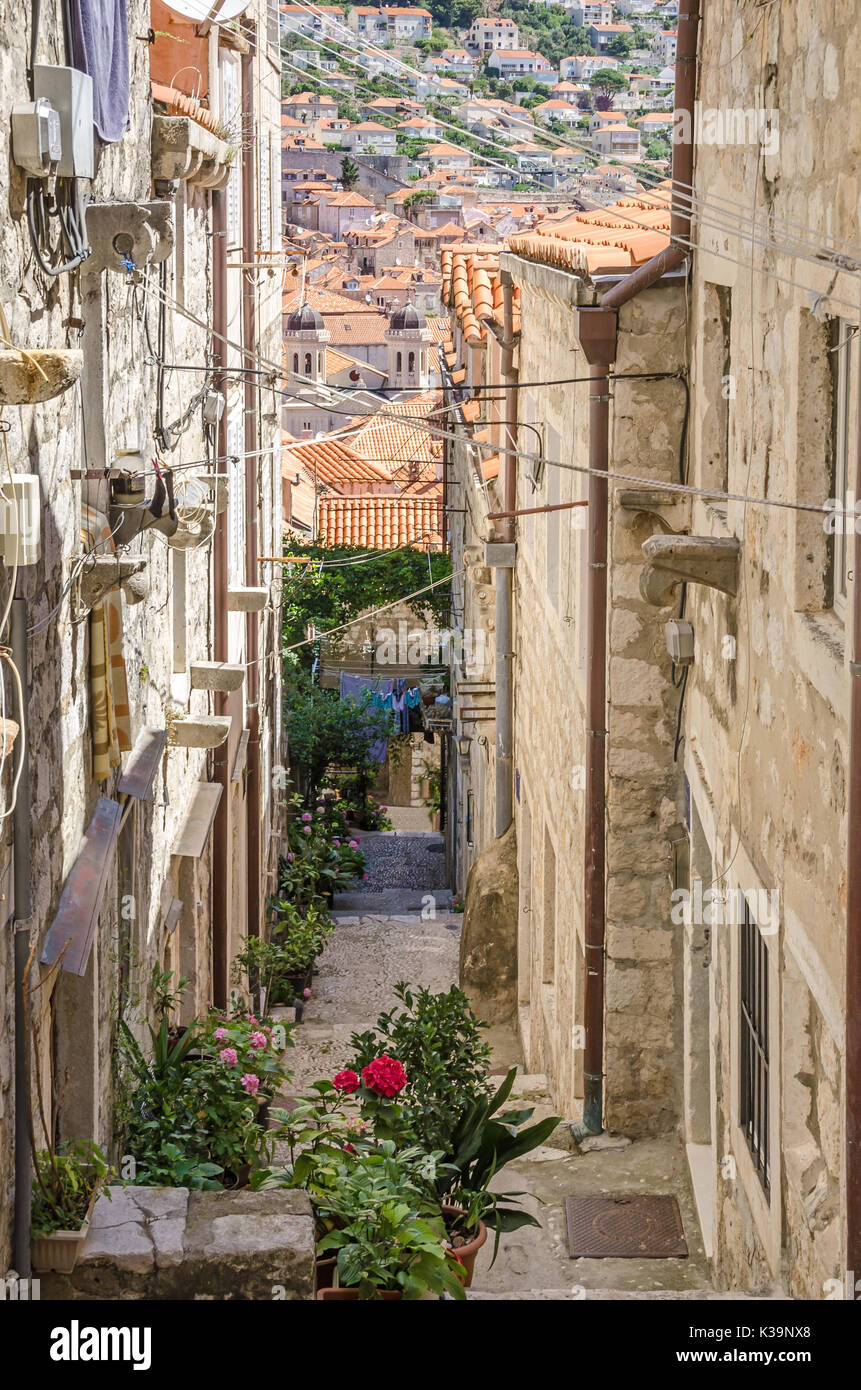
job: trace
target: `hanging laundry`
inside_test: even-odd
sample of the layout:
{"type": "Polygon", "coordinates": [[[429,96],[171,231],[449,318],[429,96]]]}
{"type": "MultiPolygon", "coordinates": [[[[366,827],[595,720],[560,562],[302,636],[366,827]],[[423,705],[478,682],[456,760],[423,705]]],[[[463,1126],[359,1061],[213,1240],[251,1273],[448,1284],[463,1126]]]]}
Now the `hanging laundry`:
{"type": "Polygon", "coordinates": [[[75,67],[89,75],[93,82],[93,123],[99,139],[105,144],[119,141],[130,127],[130,70],[126,0],[70,0],[72,59],[75,67]]]}
{"type": "MultiPolygon", "coordinates": [[[[340,698],[361,699],[364,691],[370,691],[372,703],[378,707],[391,709],[394,684],[392,679],[385,680],[363,674],[346,672],[341,670],[339,680],[340,698]]],[[[382,763],[386,760],[388,740],[378,740],[369,748],[369,756],[372,761],[382,763]]]]}

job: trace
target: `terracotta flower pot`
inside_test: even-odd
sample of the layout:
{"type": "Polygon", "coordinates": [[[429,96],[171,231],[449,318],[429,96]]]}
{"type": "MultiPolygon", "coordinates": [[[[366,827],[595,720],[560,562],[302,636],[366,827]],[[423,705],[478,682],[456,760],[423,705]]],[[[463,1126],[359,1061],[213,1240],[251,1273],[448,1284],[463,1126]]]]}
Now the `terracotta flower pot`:
{"type": "MultiPolygon", "coordinates": [[[[358,1288],[320,1288],[317,1293],[316,1298],[320,1301],[359,1301],[358,1288]]],[[[383,1291],[378,1294],[378,1299],[392,1301],[402,1301],[402,1291],[383,1291]]]]}
{"type": "MultiPolygon", "coordinates": [[[[457,1256],[463,1267],[465,1274],[464,1286],[471,1287],[477,1253],[486,1242],[488,1233],[485,1224],[480,1221],[478,1227],[478,1231],[473,1240],[457,1247],[449,1244],[448,1248],[457,1256]]],[[[442,1210],[445,1217],[455,1218],[465,1214],[461,1208],[444,1204],[442,1210]]]]}
{"type": "Polygon", "coordinates": [[[316,1280],[317,1292],[333,1288],[334,1284],[335,1271],[337,1266],[337,1260],[335,1256],[328,1257],[318,1257],[315,1262],[316,1280]]]}

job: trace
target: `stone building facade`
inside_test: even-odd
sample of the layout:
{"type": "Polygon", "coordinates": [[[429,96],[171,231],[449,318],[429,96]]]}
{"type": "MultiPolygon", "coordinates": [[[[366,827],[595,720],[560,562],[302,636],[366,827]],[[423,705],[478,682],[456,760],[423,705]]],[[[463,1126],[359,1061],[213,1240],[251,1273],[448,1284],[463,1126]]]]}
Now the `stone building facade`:
{"type": "MultiPolygon", "coordinates": [[[[112,1051],[120,1017],[145,1037],[153,967],[187,977],[184,1022],[211,999],[227,1001],[229,964],[243,934],[260,932],[279,847],[280,669],[279,567],[257,561],[280,546],[280,277],[270,265],[280,237],[280,63],[277,28],[261,0],[246,7],[239,28],[198,27],[162,5],[134,0],[127,6],[128,116],[97,150],[94,177],[77,179],[89,206],[78,218],[92,250],[76,269],[51,276],[40,267],[27,229],[27,175],[15,162],[8,119],[0,130],[4,216],[0,233],[0,301],[8,343],[33,354],[56,351],[62,383],[33,370],[30,391],[9,387],[21,358],[9,348],[0,355],[2,412],[11,473],[38,477],[39,558],[1,574],[4,595],[14,583],[24,632],[24,710],[7,669],[3,707],[27,732],[18,796],[29,795],[29,848],[14,813],[4,817],[0,863],[7,917],[0,947],[0,1268],[13,1263],[16,1146],[27,1140],[15,1117],[16,998],[13,926],[33,948],[30,983],[38,986],[33,1068],[68,1078],[59,1111],[58,1137],[112,1144],[112,1051]],[[252,354],[273,365],[270,377],[242,375],[248,327],[255,333],[252,354]],[[30,906],[13,900],[12,879],[29,886],[30,906]],[[189,43],[195,48],[195,72],[180,72],[189,43]],[[69,941],[58,971],[49,968],[69,941]]],[[[7,4],[0,17],[6,40],[0,59],[0,84],[12,103],[27,103],[30,33],[17,8],[7,4]]],[[[43,5],[34,49],[37,65],[68,66],[60,4],[43,5]]],[[[4,763],[2,811],[10,812],[21,736],[4,763]]],[[[49,269],[52,254],[37,224],[36,243],[49,269]]],[[[32,182],[53,194],[54,176],[32,182]]]]}
{"type": "MultiPolygon", "coordinates": [[[[853,538],[819,514],[755,502],[696,500],[689,515],[691,534],[738,542],[737,594],[692,585],[687,609],[696,644],[684,712],[684,766],[690,806],[691,879],[745,896],[749,907],[710,929],[693,924],[686,958],[686,1137],[706,1159],[716,1266],[723,1280],[749,1287],[775,1279],[796,1297],[820,1299],[845,1267],[844,1072],[846,977],[847,811],[853,538]],[[768,982],[757,1025],[768,1054],[767,1104],[759,1121],[746,1115],[742,1081],[747,1047],[741,967],[746,936],[768,982]]],[[[826,15],[800,7],[764,19],[756,40],[731,69],[703,66],[699,96],[705,111],[758,114],[758,138],[737,138],[697,145],[695,183],[706,199],[690,283],[691,399],[690,482],[747,496],[823,506],[832,498],[852,508],[856,483],[858,281],[829,261],[833,246],[859,245],[859,136],[851,90],[860,50],[852,7],[839,6],[826,15]],[[764,249],[715,225],[718,199],[731,199],[753,217],[774,219],[773,246],[764,249]],[[822,266],[799,259],[782,219],[801,222],[800,236],[822,250],[822,266]]],[[[710,6],[703,8],[702,51],[723,54],[741,33],[741,24],[710,6]]]]}
{"type": "MultiPolygon", "coordinates": [[[[742,17],[704,6],[697,97],[703,111],[742,115],[745,137],[695,143],[694,184],[699,206],[690,261],[617,308],[609,407],[607,607],[603,1057],[604,1126],[631,1136],[675,1132],[688,1159],[705,1245],[720,1287],[754,1292],[772,1287],[803,1299],[845,1297],[851,1229],[847,1205],[847,1014],[858,983],[847,977],[848,810],[855,475],[859,354],[855,251],[859,244],[858,136],[847,85],[857,66],[858,38],[847,6],[822,15],[764,8],[755,39],[746,45],[742,17]],[[692,653],[669,646],[692,635],[692,653]]],[[[516,1002],[528,1065],[549,1073],[557,1104],[577,1118],[582,1079],[584,873],[588,566],[587,537],[567,511],[517,515],[514,561],[513,766],[518,875],[516,1002]]],[[[583,319],[607,290],[661,249],[660,189],[653,195],[511,237],[499,271],[521,290],[522,327],[512,343],[518,411],[516,508],[546,507],[585,498],[590,452],[583,319]]],[[[443,289],[451,310],[450,383],[461,388],[461,440],[449,453],[466,519],[451,517],[455,572],[499,538],[503,488],[483,497],[474,444],[488,418],[472,388],[502,381],[492,342],[494,313],[479,313],[475,265],[464,264],[458,293],[456,255],[443,289]]],[[[496,778],[479,771],[474,749],[453,784],[460,820],[469,795],[471,843],[456,854],[460,878],[502,855],[491,804],[496,778]]],[[[512,963],[502,950],[493,967],[507,983],[512,963]]],[[[489,705],[500,674],[487,670],[489,705]]]]}

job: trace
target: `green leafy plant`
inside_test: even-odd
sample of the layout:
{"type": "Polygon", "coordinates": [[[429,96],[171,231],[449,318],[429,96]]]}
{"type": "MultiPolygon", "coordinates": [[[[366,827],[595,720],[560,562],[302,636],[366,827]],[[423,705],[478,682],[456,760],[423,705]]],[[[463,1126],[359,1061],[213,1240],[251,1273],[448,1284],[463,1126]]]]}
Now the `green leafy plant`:
{"type": "Polygon", "coordinates": [[[358,1073],[382,1052],[400,1060],[408,1079],[400,1100],[409,1108],[413,1130],[428,1150],[448,1149],[463,1115],[489,1091],[487,1076],[491,1052],[481,1033],[487,1026],[475,1017],[466,995],[454,985],[448,992],[436,993],[424,988],[415,989],[400,981],[394,990],[403,1007],[380,1015],[373,1029],[350,1036],[355,1059],[351,1066],[358,1073]]]}
{"type": "Polygon", "coordinates": [[[109,1164],[101,1150],[92,1140],[70,1142],[53,1150],[40,1150],[35,1157],[35,1180],[31,1209],[31,1230],[34,1237],[48,1236],[59,1230],[77,1231],[83,1224],[93,1195],[103,1183],[111,1171],[109,1164]]]}

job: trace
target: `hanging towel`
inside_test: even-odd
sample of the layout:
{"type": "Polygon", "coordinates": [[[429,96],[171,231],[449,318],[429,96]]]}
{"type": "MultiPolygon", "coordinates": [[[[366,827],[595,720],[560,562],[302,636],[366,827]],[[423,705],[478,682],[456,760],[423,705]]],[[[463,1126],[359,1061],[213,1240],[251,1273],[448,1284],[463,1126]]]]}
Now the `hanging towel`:
{"type": "MultiPolygon", "coordinates": [[[[119,590],[108,593],[91,611],[89,620],[90,648],[91,731],[93,746],[93,776],[96,781],[106,781],[112,768],[121,763],[121,753],[131,749],[129,697],[122,641],[122,600],[119,590]]],[[[113,554],[114,547],[109,524],[104,514],[86,504],[81,505],[81,538],[87,549],[94,549],[97,554],[113,554]]]]}
{"type": "MultiPolygon", "coordinates": [[[[364,690],[370,691],[372,703],[381,708],[391,708],[391,700],[394,684],[392,679],[387,680],[356,673],[349,673],[342,670],[340,674],[340,698],[361,699],[364,690]]],[[[369,748],[369,758],[373,761],[382,763],[386,760],[388,740],[378,740],[369,748]]]]}
{"type": "Polygon", "coordinates": [[[130,70],[126,0],[70,0],[72,60],[75,67],[93,79],[93,123],[99,139],[105,144],[119,141],[130,127],[129,105],[130,99],[130,70]]]}

